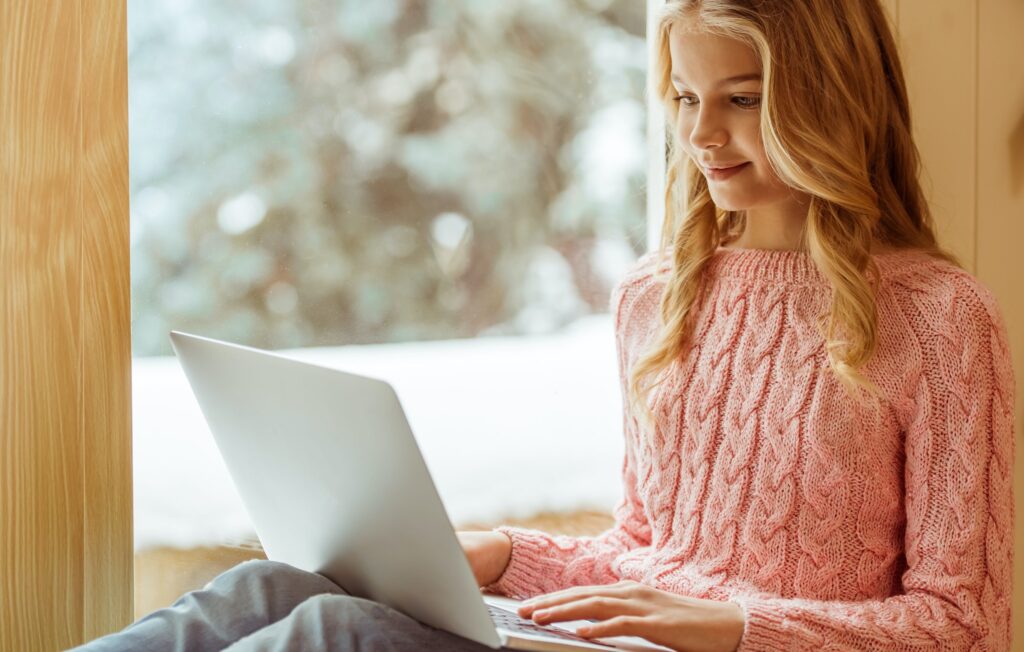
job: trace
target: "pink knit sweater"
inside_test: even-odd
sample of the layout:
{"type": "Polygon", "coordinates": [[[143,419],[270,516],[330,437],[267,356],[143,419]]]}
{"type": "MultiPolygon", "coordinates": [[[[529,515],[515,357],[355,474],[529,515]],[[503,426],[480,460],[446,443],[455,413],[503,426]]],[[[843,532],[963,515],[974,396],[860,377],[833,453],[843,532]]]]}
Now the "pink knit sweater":
{"type": "MultiPolygon", "coordinates": [[[[657,423],[654,433],[639,432],[636,418],[625,403],[624,497],[614,510],[616,525],[596,537],[551,536],[536,530],[502,526],[513,542],[510,565],[490,590],[520,599],[577,585],[598,585],[629,579],[690,597],[738,602],[744,609],[747,623],[739,650],[1008,650],[1010,639],[1013,500],[1012,491],[1014,377],[1003,317],[991,293],[968,273],[916,251],[877,254],[882,283],[878,294],[878,350],[864,371],[885,394],[879,413],[852,403],[827,367],[824,343],[814,327],[814,316],[829,309],[830,286],[805,252],[719,248],[709,265],[697,314],[694,349],[655,392],[657,423]]],[[[620,283],[611,297],[622,384],[659,321],[659,302],[667,265],[658,270],[650,253],[620,283]]]]}

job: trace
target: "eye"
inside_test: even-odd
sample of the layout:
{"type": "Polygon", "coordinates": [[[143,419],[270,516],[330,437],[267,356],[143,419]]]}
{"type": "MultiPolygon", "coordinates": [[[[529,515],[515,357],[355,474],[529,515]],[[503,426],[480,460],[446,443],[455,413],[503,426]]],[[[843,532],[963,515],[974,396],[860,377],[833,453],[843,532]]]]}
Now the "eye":
{"type": "Polygon", "coordinates": [[[743,108],[758,108],[762,99],[758,96],[738,96],[733,98],[733,101],[739,106],[743,108]]]}
{"type": "Polygon", "coordinates": [[[677,102],[681,102],[682,105],[687,107],[692,106],[696,104],[696,99],[694,96],[686,95],[681,95],[673,98],[673,101],[677,102]]]}

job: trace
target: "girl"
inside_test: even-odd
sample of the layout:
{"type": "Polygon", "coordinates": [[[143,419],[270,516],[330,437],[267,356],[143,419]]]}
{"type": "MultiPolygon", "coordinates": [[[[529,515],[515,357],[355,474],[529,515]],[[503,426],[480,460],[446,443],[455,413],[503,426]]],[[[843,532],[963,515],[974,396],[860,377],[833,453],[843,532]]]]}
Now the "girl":
{"type": "MultiPolygon", "coordinates": [[[[624,497],[615,510],[615,526],[596,537],[568,537],[511,527],[459,534],[480,586],[527,601],[519,613],[540,623],[585,619],[598,621],[578,633],[592,637],[635,635],[680,651],[780,650],[1009,649],[1012,552],[1013,379],[1005,325],[992,294],[937,245],[918,179],[919,159],[912,140],[906,88],[893,38],[878,0],[677,0],[663,7],[652,39],[655,55],[650,88],[665,105],[673,134],[662,248],[642,259],[612,294],[625,411],[624,497]]],[[[347,596],[324,577],[272,562],[249,562],[89,649],[231,648],[247,650],[326,646],[356,650],[487,649],[423,625],[386,607],[347,596]]]]}

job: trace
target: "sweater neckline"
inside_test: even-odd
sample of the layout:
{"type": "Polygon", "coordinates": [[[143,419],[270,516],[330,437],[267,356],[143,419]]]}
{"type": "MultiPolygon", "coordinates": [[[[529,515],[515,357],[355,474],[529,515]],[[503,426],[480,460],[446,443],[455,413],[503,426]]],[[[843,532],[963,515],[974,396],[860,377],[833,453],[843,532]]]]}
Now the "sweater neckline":
{"type": "MultiPolygon", "coordinates": [[[[727,248],[719,246],[705,268],[705,275],[710,278],[732,278],[750,281],[771,282],[780,282],[791,284],[828,285],[828,279],[817,267],[808,251],[737,248],[727,248]]],[[[906,267],[907,262],[919,256],[921,252],[903,249],[878,252],[872,255],[881,276],[886,277],[896,270],[906,267]]]]}

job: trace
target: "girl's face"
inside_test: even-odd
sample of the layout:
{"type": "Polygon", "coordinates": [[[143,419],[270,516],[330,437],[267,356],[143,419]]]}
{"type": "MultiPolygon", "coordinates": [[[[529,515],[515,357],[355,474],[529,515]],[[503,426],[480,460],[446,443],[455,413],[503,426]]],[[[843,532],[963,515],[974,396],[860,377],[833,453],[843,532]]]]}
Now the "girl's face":
{"type": "Polygon", "coordinates": [[[713,202],[721,209],[733,211],[769,208],[793,201],[792,191],[771,171],[760,136],[761,67],[753,49],[741,41],[701,31],[697,32],[680,29],[678,25],[671,28],[669,40],[672,63],[672,82],[677,95],[678,119],[675,127],[677,140],[705,175],[713,202]],[[716,168],[732,168],[715,172],[716,168]]]}

